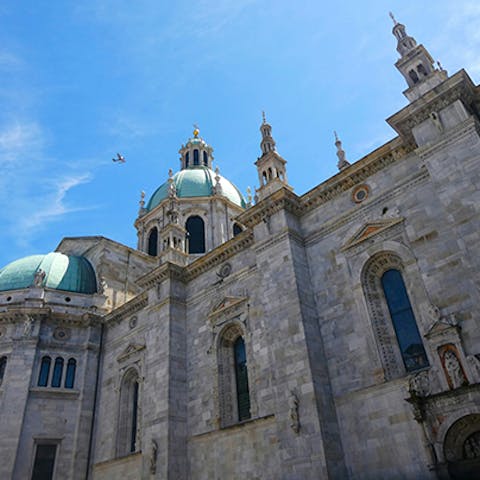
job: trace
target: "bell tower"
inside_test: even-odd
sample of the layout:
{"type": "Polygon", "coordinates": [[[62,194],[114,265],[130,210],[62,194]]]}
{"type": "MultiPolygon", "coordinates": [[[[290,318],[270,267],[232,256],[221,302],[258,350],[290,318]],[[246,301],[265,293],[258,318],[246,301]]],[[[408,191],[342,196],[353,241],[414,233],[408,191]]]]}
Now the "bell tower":
{"type": "Polygon", "coordinates": [[[263,120],[260,129],[262,135],[262,139],[260,145],[262,154],[255,163],[258,173],[260,188],[256,190],[258,200],[264,199],[277,190],[284,187],[293,190],[288,184],[286,173],[286,161],[276,152],[276,143],[272,136],[272,127],[266,120],[265,114],[263,111],[263,120]]]}
{"type": "Polygon", "coordinates": [[[403,92],[410,102],[412,102],[419,98],[427,92],[441,83],[448,78],[447,73],[437,61],[438,68],[435,66],[434,61],[427,49],[422,44],[418,45],[415,39],[411,36],[407,34],[405,25],[398,22],[390,11],[390,15],[394,24],[392,32],[397,40],[397,50],[401,57],[395,64],[396,67],[404,77],[407,83],[409,88],[403,92]]]}

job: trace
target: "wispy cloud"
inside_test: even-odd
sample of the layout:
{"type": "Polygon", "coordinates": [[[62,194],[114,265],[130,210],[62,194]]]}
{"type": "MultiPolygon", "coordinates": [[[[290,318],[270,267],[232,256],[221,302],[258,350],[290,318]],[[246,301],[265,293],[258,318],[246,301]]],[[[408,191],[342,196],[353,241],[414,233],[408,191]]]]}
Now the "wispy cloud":
{"type": "Polygon", "coordinates": [[[68,193],[74,188],[91,180],[93,175],[89,172],[60,174],[59,162],[48,154],[47,141],[48,136],[36,122],[15,120],[0,127],[0,166],[2,173],[0,180],[0,220],[5,227],[2,232],[5,240],[7,235],[11,236],[18,245],[25,246],[34,240],[33,234],[39,230],[47,228],[51,222],[60,220],[63,216],[69,213],[91,207],[84,207],[80,208],[67,202],[68,193]]]}
{"type": "Polygon", "coordinates": [[[51,182],[48,194],[42,196],[42,205],[29,215],[21,218],[18,225],[23,233],[30,233],[49,222],[57,220],[64,215],[77,211],[90,209],[95,207],[86,207],[68,206],[65,201],[68,192],[75,187],[82,184],[87,183],[91,180],[92,176],[88,173],[83,175],[59,178],[51,182]]]}

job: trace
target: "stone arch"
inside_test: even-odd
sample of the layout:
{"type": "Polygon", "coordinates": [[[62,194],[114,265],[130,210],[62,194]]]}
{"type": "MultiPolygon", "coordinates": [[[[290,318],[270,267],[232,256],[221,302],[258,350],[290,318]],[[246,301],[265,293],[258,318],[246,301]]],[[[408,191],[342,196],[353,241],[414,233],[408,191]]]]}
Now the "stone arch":
{"type": "Polygon", "coordinates": [[[139,450],[139,420],[140,388],[140,376],[138,370],[134,367],[130,367],[123,376],[120,384],[118,417],[117,436],[117,456],[127,455],[135,452],[139,450]]]}
{"type": "Polygon", "coordinates": [[[448,471],[451,479],[463,479],[467,480],[477,478],[480,467],[480,413],[471,413],[456,420],[450,427],[446,433],[443,445],[443,453],[448,466],[448,471]]]}
{"type": "MultiPolygon", "coordinates": [[[[221,427],[225,427],[246,419],[250,417],[250,412],[248,407],[248,413],[245,413],[245,409],[239,406],[239,398],[237,368],[235,353],[235,346],[237,341],[242,338],[244,343],[246,339],[245,331],[243,327],[239,322],[233,321],[223,328],[217,338],[217,357],[218,379],[219,411],[220,423],[221,427]]],[[[248,371],[245,363],[245,375],[247,379],[247,386],[248,406],[250,406],[250,401],[248,389],[248,371]]]]}
{"type": "Polygon", "coordinates": [[[408,371],[413,371],[428,366],[428,362],[425,349],[421,338],[413,308],[412,296],[408,290],[405,278],[405,270],[402,260],[396,253],[389,251],[381,251],[372,256],[365,264],[361,274],[361,282],[368,311],[385,375],[385,380],[389,380],[403,375],[408,371]],[[391,310],[384,280],[391,273],[395,274],[399,281],[408,307],[409,317],[399,319],[391,310]],[[405,348],[401,349],[402,339],[406,338],[398,330],[399,323],[408,321],[409,334],[415,335],[416,341],[405,348]]]}

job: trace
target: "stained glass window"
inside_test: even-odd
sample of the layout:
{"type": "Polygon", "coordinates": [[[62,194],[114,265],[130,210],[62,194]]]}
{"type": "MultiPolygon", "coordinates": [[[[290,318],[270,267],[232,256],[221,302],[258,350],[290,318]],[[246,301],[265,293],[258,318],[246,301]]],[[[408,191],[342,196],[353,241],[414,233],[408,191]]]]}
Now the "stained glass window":
{"type": "Polygon", "coordinates": [[[418,329],[412,308],[401,273],[397,270],[392,269],[385,272],[381,279],[383,289],[404,363],[407,371],[413,371],[428,366],[428,361],[418,329]]]}

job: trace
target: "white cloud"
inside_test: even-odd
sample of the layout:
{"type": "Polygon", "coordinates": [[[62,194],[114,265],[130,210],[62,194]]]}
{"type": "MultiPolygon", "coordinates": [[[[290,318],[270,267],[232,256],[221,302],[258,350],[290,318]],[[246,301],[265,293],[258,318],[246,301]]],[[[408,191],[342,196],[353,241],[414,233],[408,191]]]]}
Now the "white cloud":
{"type": "Polygon", "coordinates": [[[41,199],[37,198],[40,202],[36,204],[34,211],[20,219],[18,225],[23,233],[30,233],[34,230],[44,225],[49,222],[57,220],[63,215],[77,211],[89,209],[93,207],[77,207],[73,206],[69,207],[65,202],[65,198],[68,192],[73,188],[81,184],[87,183],[92,179],[91,175],[87,173],[82,175],[59,178],[51,183],[51,187],[47,195],[42,195],[41,199]]]}

